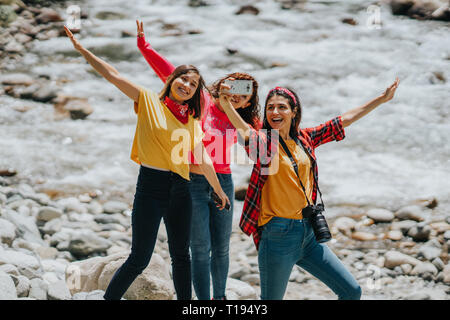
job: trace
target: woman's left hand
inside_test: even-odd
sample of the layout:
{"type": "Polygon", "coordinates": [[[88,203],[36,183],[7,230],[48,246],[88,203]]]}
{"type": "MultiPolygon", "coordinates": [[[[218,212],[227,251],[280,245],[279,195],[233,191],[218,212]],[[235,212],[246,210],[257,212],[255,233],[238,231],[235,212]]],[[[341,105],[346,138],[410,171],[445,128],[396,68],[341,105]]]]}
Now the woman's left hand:
{"type": "Polygon", "coordinates": [[[394,96],[396,90],[399,84],[399,80],[398,77],[397,77],[395,82],[385,90],[381,96],[381,100],[382,99],[384,103],[390,101],[394,96]]]}

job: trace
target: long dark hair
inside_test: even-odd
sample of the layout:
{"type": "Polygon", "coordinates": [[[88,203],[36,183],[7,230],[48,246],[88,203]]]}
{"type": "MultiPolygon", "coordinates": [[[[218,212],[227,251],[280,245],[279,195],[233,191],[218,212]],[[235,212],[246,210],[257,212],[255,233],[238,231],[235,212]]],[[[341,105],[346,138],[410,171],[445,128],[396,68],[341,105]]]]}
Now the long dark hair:
{"type": "Polygon", "coordinates": [[[296,101],[295,102],[289,94],[282,90],[275,89],[270,91],[266,99],[265,104],[264,112],[263,129],[272,129],[267,120],[267,111],[266,113],[267,104],[270,98],[276,95],[281,96],[287,98],[292,111],[295,113],[295,117],[293,118],[289,132],[290,138],[296,138],[298,134],[300,124],[302,115],[302,109],[300,101],[296,93],[291,89],[287,87],[283,87],[291,92],[294,96],[296,101]]]}
{"type": "Polygon", "coordinates": [[[168,78],[164,86],[159,95],[160,101],[164,102],[165,97],[169,96],[171,86],[174,80],[184,74],[191,72],[195,72],[200,76],[197,88],[192,98],[184,102],[188,105],[189,114],[192,114],[195,119],[200,119],[203,108],[203,90],[207,90],[205,83],[199,71],[195,66],[191,65],[181,65],[176,68],[168,78]]]}
{"type": "Polygon", "coordinates": [[[249,124],[255,128],[259,128],[260,124],[259,116],[260,114],[260,108],[258,94],[258,84],[256,80],[250,75],[245,73],[236,72],[227,75],[213,83],[209,88],[210,92],[213,97],[217,99],[219,96],[220,85],[229,78],[233,78],[237,80],[251,80],[253,85],[253,90],[252,95],[249,101],[250,106],[244,108],[240,108],[236,110],[244,121],[249,124]]]}

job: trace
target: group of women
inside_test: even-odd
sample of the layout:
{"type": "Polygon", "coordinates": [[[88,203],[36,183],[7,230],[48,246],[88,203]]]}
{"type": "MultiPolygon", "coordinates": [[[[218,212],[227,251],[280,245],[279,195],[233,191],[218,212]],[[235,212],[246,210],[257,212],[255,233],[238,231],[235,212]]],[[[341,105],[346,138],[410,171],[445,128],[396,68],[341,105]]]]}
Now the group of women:
{"type": "Polygon", "coordinates": [[[213,300],[225,300],[229,263],[229,248],[233,216],[234,189],[230,164],[230,149],[238,140],[254,163],[240,222],[241,231],[253,237],[257,248],[260,274],[261,299],[282,299],[294,264],[298,265],[322,281],[337,294],[339,299],[360,299],[361,289],[356,280],[326,244],[318,242],[312,230],[310,218],[303,217],[302,210],[317,200],[318,176],[315,148],[327,142],[342,140],[345,136],[344,128],[392,98],[399,83],[398,79],[379,96],[365,104],[314,128],[300,129],[302,108],[298,95],[289,88],[277,87],[269,91],[264,106],[264,118],[260,119],[257,81],[247,73],[235,72],[223,77],[207,87],[198,69],[191,65],[174,66],[156,51],[146,42],[142,22],[137,21],[137,45],[146,60],[165,85],[159,93],[143,88],[126,79],[113,67],[84,48],[66,26],[65,31],[76,49],[96,71],[134,101],[134,110],[137,115],[137,125],[130,158],[140,165],[132,213],[132,243],[130,256],[115,273],[104,295],[106,300],[119,300],[137,276],[147,267],[153,252],[161,219],[163,219],[167,230],[169,251],[172,263],[172,273],[177,299],[192,300],[192,283],[198,300],[211,300],[210,283],[212,278],[213,300]],[[252,93],[247,95],[230,94],[230,85],[225,80],[248,80],[252,82],[252,93]],[[288,148],[278,148],[279,141],[288,148]],[[296,161],[297,173],[291,160],[296,161]]]}

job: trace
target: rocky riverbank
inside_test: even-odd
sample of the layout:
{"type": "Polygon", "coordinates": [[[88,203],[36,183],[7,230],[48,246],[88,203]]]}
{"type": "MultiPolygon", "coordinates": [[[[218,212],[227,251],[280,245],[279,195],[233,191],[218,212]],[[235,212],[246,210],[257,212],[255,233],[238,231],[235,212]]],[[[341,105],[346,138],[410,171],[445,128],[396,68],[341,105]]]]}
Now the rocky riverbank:
{"type": "MultiPolygon", "coordinates": [[[[55,299],[60,300],[75,299],[100,299],[115,270],[121,265],[129,253],[131,242],[131,229],[130,224],[131,204],[104,198],[97,194],[81,194],[69,197],[57,197],[36,191],[33,187],[13,177],[0,177],[0,299],[55,299]]],[[[450,242],[450,215],[441,211],[435,199],[400,208],[394,212],[379,208],[361,210],[356,214],[353,208],[338,208],[345,213],[329,221],[334,239],[328,244],[355,276],[363,289],[363,299],[448,299],[450,295],[450,267],[447,262],[450,242]]],[[[251,239],[243,234],[235,224],[231,240],[230,265],[227,294],[230,299],[257,299],[259,295],[259,275],[256,250],[251,239]]],[[[151,263],[125,294],[125,299],[174,299],[175,295],[171,278],[170,258],[168,252],[166,232],[162,223],[151,263]]],[[[290,278],[286,299],[334,299],[335,295],[323,284],[300,268],[295,267],[290,278]]]]}
{"type": "MultiPolygon", "coordinates": [[[[74,187],[86,190],[94,189],[75,179],[67,183],[65,189],[40,188],[39,178],[30,174],[30,180],[23,180],[28,174],[17,168],[0,168],[0,299],[41,299],[74,300],[101,299],[109,279],[128,254],[131,242],[130,214],[132,193],[123,189],[132,189],[133,180],[115,171],[104,172],[101,166],[102,175],[90,175],[95,171],[79,173],[89,177],[89,182],[102,178],[102,190],[74,194],[74,187]],[[118,191],[111,192],[104,176],[113,176],[118,191]]],[[[446,204],[431,198],[425,201],[416,201],[393,208],[372,207],[351,203],[327,207],[327,215],[334,239],[328,244],[355,276],[363,289],[363,299],[450,299],[450,268],[448,264],[450,233],[450,213],[446,204]]],[[[89,168],[101,157],[110,159],[109,167],[125,167],[122,162],[115,163],[115,157],[128,161],[128,154],[120,154],[119,140],[105,139],[125,130],[122,126],[105,127],[105,123],[125,123],[123,117],[100,118],[90,124],[92,108],[86,99],[60,94],[71,80],[64,75],[50,76],[41,72],[48,64],[32,72],[27,69],[34,63],[20,64],[27,59],[39,59],[26,54],[36,44],[65,35],[61,33],[64,18],[64,7],[53,4],[51,9],[39,5],[40,1],[0,1],[0,67],[2,71],[0,93],[21,104],[11,106],[18,114],[46,118],[29,110],[39,103],[55,108],[55,118],[89,119],[79,126],[53,140],[53,135],[63,127],[51,130],[45,124],[40,129],[40,139],[56,147],[31,149],[34,142],[22,144],[30,127],[36,130],[36,123],[18,117],[23,125],[14,137],[19,143],[10,148],[27,151],[24,157],[18,152],[7,165],[13,167],[18,159],[26,159],[27,165],[37,164],[30,155],[41,152],[45,155],[39,164],[50,162],[51,170],[70,157],[75,159],[64,171],[58,170],[58,179],[74,169],[89,168]],[[101,125],[105,132],[102,143],[106,147],[90,162],[83,162],[99,145],[82,143],[89,138],[74,133],[88,130],[101,125]],[[63,156],[56,154],[61,146],[74,145],[62,151],[63,156]],[[22,101],[34,101],[28,105],[22,101]]],[[[229,299],[256,299],[260,296],[257,254],[251,238],[244,235],[235,223],[231,241],[230,264],[227,294],[229,299]]],[[[175,299],[165,230],[162,224],[155,251],[150,265],[127,292],[125,299],[175,299]]],[[[300,268],[294,267],[285,299],[334,299],[335,295],[323,284],[300,268]]],[[[266,57],[247,53],[245,46],[223,48],[229,55],[217,58],[217,68],[222,68],[223,61],[233,55],[252,66],[255,60],[263,68],[278,72],[269,78],[287,74],[286,63],[277,55],[266,57]]],[[[153,17],[161,39],[174,37],[178,40],[190,35],[200,35],[213,25],[205,25],[203,32],[187,23],[153,17]]],[[[379,1],[390,3],[394,14],[405,14],[414,18],[426,17],[413,13],[418,1],[379,1]],[[399,2],[408,3],[399,10],[393,6],[399,2]]],[[[403,104],[426,105],[427,113],[434,108],[424,103],[434,96],[413,81],[410,94],[416,99],[403,104]],[[415,92],[423,92],[426,97],[414,96],[415,92]]],[[[133,26],[109,36],[107,46],[112,59],[114,49],[128,55],[128,51],[115,45],[115,37],[132,38],[133,26]]],[[[234,9],[232,15],[260,16],[265,13],[257,2],[253,5],[234,9]]],[[[321,42],[314,34],[306,36],[301,52],[329,52],[327,46],[307,47],[308,42],[321,42]]],[[[433,68],[429,86],[445,86],[446,74],[433,68]]],[[[125,19],[119,11],[107,12],[102,9],[95,16],[98,20],[125,19]]],[[[304,10],[305,1],[279,0],[281,8],[304,10]]],[[[355,12],[367,9],[362,4],[353,12],[345,13],[343,23],[359,27],[355,12]]],[[[376,148],[362,151],[355,142],[346,149],[354,149],[357,155],[389,151],[376,148]]],[[[321,72],[302,73],[308,67],[297,61],[303,67],[298,71],[302,78],[320,78],[321,72]]],[[[332,84],[341,88],[337,97],[350,95],[347,81],[332,84]]],[[[291,24],[265,17],[265,22],[289,30],[291,24]]],[[[405,175],[393,180],[390,191],[406,183],[405,175]]],[[[426,141],[434,154],[439,136],[431,136],[426,141]]],[[[439,124],[444,123],[445,107],[433,116],[439,124]]],[[[405,145],[403,152],[409,148],[405,140],[385,140],[396,146],[405,145]]],[[[413,126],[412,130],[401,132],[408,140],[421,128],[413,126]]],[[[401,166],[410,164],[394,157],[385,162],[401,166]]],[[[446,14],[448,6],[438,11],[426,11],[434,20],[437,13],[446,14]]],[[[372,69],[383,70],[382,64],[376,64],[364,73],[373,78],[372,69]]],[[[339,68],[346,65],[345,60],[339,56],[333,59],[339,68]]],[[[409,41],[404,52],[421,51],[419,45],[410,47],[409,41]]],[[[422,55],[410,65],[436,58],[422,55]]],[[[190,1],[191,6],[206,6],[209,1],[190,1]]],[[[388,40],[404,40],[400,35],[387,33],[388,40]]],[[[445,177],[434,172],[430,175],[427,170],[423,178],[445,177]]],[[[338,30],[327,36],[328,30],[322,30],[321,38],[334,37],[338,30]]],[[[328,103],[318,99],[309,103],[324,106],[328,103]]],[[[422,49],[431,52],[435,45],[431,42],[422,49]]],[[[373,44],[387,43],[370,38],[370,52],[373,44]]],[[[385,56],[369,56],[371,64],[385,56]]],[[[225,67],[243,67],[226,60],[225,67]]],[[[245,194],[246,186],[237,188],[240,197],[245,194]]],[[[404,203],[404,193],[400,190],[397,197],[404,203]]],[[[419,139],[411,148],[426,144],[419,139]]],[[[66,61],[59,60],[54,63],[61,68],[66,61]]],[[[405,128],[389,121],[389,127],[405,128]]],[[[380,162],[380,158],[376,157],[365,162],[380,162]]],[[[124,137],[128,147],[131,132],[124,137]]],[[[425,157],[422,169],[430,166],[425,157]]],[[[67,127],[75,121],[62,122],[67,127]]],[[[420,154],[426,154],[428,149],[420,149],[420,154]]],[[[345,76],[332,72],[333,77],[345,76]]],[[[104,28],[94,38],[105,33],[104,28]]],[[[314,28],[302,28],[302,33],[314,28]]],[[[46,170],[43,179],[51,175],[46,170]]],[[[242,213],[236,208],[235,217],[242,213]]],[[[81,12],[81,20],[88,14],[81,12]]],[[[316,70],[326,69],[322,64],[316,70]]],[[[356,172],[365,172],[366,166],[356,172]]],[[[14,113],[9,124],[17,117],[14,113]]],[[[366,170],[383,170],[376,167],[366,170]]],[[[306,83],[301,86],[314,88],[306,83]]],[[[323,87],[332,88],[324,82],[323,87]]],[[[366,60],[359,60],[363,66],[366,60]]]]}

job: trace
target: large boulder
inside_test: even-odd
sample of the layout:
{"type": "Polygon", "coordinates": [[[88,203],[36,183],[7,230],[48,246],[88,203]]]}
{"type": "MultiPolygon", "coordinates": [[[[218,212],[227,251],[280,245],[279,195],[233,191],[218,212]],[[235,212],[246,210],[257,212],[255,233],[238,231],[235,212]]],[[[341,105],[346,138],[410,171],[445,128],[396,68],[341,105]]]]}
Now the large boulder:
{"type": "MultiPolygon", "coordinates": [[[[69,265],[66,270],[66,281],[72,295],[81,292],[89,292],[97,290],[106,290],[112,277],[118,268],[124,263],[130,253],[125,251],[106,257],[96,257],[89,259],[75,262],[69,265]]],[[[171,300],[174,296],[173,284],[170,275],[169,269],[162,257],[155,253],[153,253],[151,260],[149,264],[142,274],[138,276],[124,295],[124,299],[135,300],[171,300]]]]}

